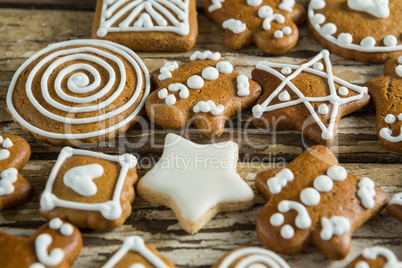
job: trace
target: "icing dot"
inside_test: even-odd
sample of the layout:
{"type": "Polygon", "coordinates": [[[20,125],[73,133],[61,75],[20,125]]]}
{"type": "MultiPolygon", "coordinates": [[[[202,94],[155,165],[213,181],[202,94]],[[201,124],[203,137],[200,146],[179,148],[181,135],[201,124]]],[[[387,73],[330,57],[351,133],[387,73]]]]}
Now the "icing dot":
{"type": "Polygon", "coordinates": [[[313,206],[317,205],[320,201],[321,196],[320,195],[320,194],[316,189],[312,188],[305,188],[300,194],[300,198],[304,205],[309,206],[313,206]]]}
{"type": "Polygon", "coordinates": [[[366,48],[374,47],[376,44],[376,40],[372,37],[370,36],[365,38],[360,42],[362,43],[360,43],[362,47],[368,47],[366,48]]]}
{"type": "Polygon", "coordinates": [[[72,234],[74,230],[72,225],[70,224],[66,223],[62,225],[60,229],[60,233],[65,236],[68,236],[72,235],[72,234]]]}
{"type": "Polygon", "coordinates": [[[262,1],[263,0],[247,0],[247,4],[250,6],[257,6],[261,5],[262,1]]]}
{"type": "Polygon", "coordinates": [[[284,218],[283,214],[279,213],[277,213],[273,214],[270,218],[270,222],[272,226],[281,226],[284,222],[284,218]]]}
{"type": "Polygon", "coordinates": [[[282,74],[288,75],[292,73],[292,69],[291,68],[287,66],[287,67],[282,68],[281,71],[282,74]]]}
{"type": "Polygon", "coordinates": [[[402,114],[401,112],[398,116],[398,120],[402,121],[402,114]]]}
{"type": "Polygon", "coordinates": [[[202,72],[202,77],[207,80],[216,80],[219,76],[219,72],[216,68],[212,67],[206,67],[202,72]]]}
{"type": "Polygon", "coordinates": [[[264,19],[274,14],[272,7],[265,5],[261,7],[260,7],[258,11],[258,15],[260,18],[264,19]]]}
{"type": "Polygon", "coordinates": [[[203,87],[204,85],[204,81],[201,77],[197,75],[194,75],[189,78],[188,77],[187,83],[188,87],[192,89],[198,89],[203,87]]]}
{"type": "Polygon", "coordinates": [[[166,88],[161,89],[158,93],[158,97],[161,99],[165,99],[168,95],[168,92],[166,88]]]}
{"type": "Polygon", "coordinates": [[[324,69],[324,65],[320,62],[316,62],[313,66],[314,69],[322,71],[324,69]]]}
{"type": "Polygon", "coordinates": [[[99,37],[103,37],[106,36],[106,35],[108,32],[106,28],[105,27],[101,27],[97,30],[97,34],[99,37]]]}
{"type": "Polygon", "coordinates": [[[389,35],[384,38],[384,44],[388,47],[393,47],[397,45],[398,41],[396,37],[392,35],[389,35]]]}
{"type": "Polygon", "coordinates": [[[221,61],[217,63],[216,67],[219,72],[225,74],[232,73],[233,69],[233,65],[230,62],[226,61],[221,61]]]}
{"type": "Polygon", "coordinates": [[[363,261],[359,261],[356,265],[355,268],[370,268],[369,264],[367,262],[363,261]]]}
{"type": "Polygon", "coordinates": [[[60,228],[63,224],[63,223],[59,218],[55,218],[53,219],[49,222],[49,226],[50,228],[55,230],[60,228]]]}
{"type": "Polygon", "coordinates": [[[0,143],[4,142],[3,141],[3,138],[0,134],[0,143]]]}
{"type": "Polygon", "coordinates": [[[323,24],[325,22],[326,18],[323,14],[319,14],[319,13],[317,14],[313,17],[312,22],[315,24],[323,24]]]}
{"type": "Polygon", "coordinates": [[[322,33],[328,35],[332,35],[336,33],[337,29],[336,25],[332,23],[328,23],[324,25],[321,29],[322,33]]]}
{"type": "Polygon", "coordinates": [[[321,136],[324,140],[328,140],[332,138],[333,137],[333,133],[332,132],[328,130],[324,130],[321,135],[321,136]]]}
{"type": "Polygon", "coordinates": [[[316,10],[321,9],[323,9],[326,5],[325,1],[321,0],[313,0],[313,2],[312,0],[310,4],[311,8],[312,8],[316,10]]]}
{"type": "Polygon", "coordinates": [[[336,165],[333,165],[335,166],[331,166],[327,171],[327,174],[332,180],[337,181],[342,181],[346,179],[347,177],[347,173],[346,169],[340,166],[336,165]]]}
{"type": "Polygon", "coordinates": [[[31,265],[30,264],[29,268],[47,268],[41,263],[35,263],[31,265]]]}
{"type": "Polygon", "coordinates": [[[2,144],[3,148],[7,149],[8,148],[12,147],[13,145],[12,141],[10,140],[12,139],[6,138],[3,142],[2,144]]]}
{"type": "Polygon", "coordinates": [[[283,28],[282,31],[285,35],[290,35],[292,32],[292,28],[288,26],[287,26],[283,28]]]}
{"type": "Polygon", "coordinates": [[[333,187],[333,182],[331,178],[325,175],[319,175],[314,181],[314,188],[321,192],[329,192],[333,187]]]}
{"type": "Polygon", "coordinates": [[[259,104],[256,105],[252,108],[253,116],[257,118],[260,118],[264,112],[264,108],[259,104]]]}
{"type": "Polygon", "coordinates": [[[290,100],[290,96],[288,92],[286,90],[282,92],[279,96],[279,100],[282,101],[286,101],[290,100]]]}
{"type": "Polygon", "coordinates": [[[396,122],[396,117],[392,114],[388,114],[385,118],[385,122],[388,124],[392,124],[396,122]]]}
{"type": "Polygon", "coordinates": [[[128,268],[146,268],[143,264],[139,263],[135,263],[133,264],[128,268]]]}
{"type": "Polygon", "coordinates": [[[325,104],[323,104],[318,107],[318,111],[320,114],[324,114],[323,115],[328,113],[329,111],[329,109],[327,105],[325,104]]]}
{"type": "Polygon", "coordinates": [[[349,92],[348,88],[347,88],[343,86],[338,89],[339,95],[343,96],[347,96],[349,93],[349,92]]]}
{"type": "Polygon", "coordinates": [[[348,45],[352,43],[353,41],[353,36],[349,33],[341,33],[340,35],[339,33],[338,39],[340,43],[344,45],[348,45]]]}
{"type": "Polygon", "coordinates": [[[401,55],[398,59],[398,61],[401,65],[402,63],[402,57],[401,55]]]}
{"type": "Polygon", "coordinates": [[[275,30],[274,37],[278,39],[283,38],[284,34],[283,31],[279,30],[277,30],[276,32],[275,30]]]}
{"type": "Polygon", "coordinates": [[[402,77],[402,65],[398,65],[396,68],[396,72],[398,76],[402,77]]]}
{"type": "Polygon", "coordinates": [[[282,237],[286,239],[291,239],[294,235],[294,230],[292,226],[287,224],[282,227],[280,232],[282,237]]]}
{"type": "Polygon", "coordinates": [[[176,103],[176,97],[173,95],[168,95],[165,100],[165,103],[168,105],[172,105],[176,103]]]}

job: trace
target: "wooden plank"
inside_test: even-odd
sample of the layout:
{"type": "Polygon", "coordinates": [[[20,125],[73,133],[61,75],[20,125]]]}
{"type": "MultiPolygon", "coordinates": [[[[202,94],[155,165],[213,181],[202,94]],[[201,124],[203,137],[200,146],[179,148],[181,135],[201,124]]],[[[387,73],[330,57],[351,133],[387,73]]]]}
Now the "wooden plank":
{"type": "Polygon", "coordinates": [[[13,1],[7,0],[0,0],[0,8],[7,8],[30,9],[52,9],[75,10],[94,10],[95,8],[96,0],[11,0],[13,1]]]}

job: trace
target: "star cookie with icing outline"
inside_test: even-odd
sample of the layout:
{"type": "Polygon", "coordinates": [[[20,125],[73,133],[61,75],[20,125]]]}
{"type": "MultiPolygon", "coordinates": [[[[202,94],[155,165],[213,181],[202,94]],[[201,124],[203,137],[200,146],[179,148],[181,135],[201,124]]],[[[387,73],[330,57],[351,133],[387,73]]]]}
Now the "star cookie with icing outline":
{"type": "Polygon", "coordinates": [[[291,50],[296,44],[299,37],[299,31],[297,26],[303,22],[306,16],[306,12],[303,6],[296,4],[294,0],[205,0],[203,6],[206,14],[214,21],[225,29],[224,44],[231,49],[238,50],[250,45],[255,44],[262,50],[267,53],[274,54],[283,54],[291,50]]]}
{"type": "Polygon", "coordinates": [[[116,228],[122,225],[131,214],[132,210],[132,206],[135,196],[134,188],[138,178],[136,170],[137,159],[132,155],[128,154],[112,156],[103,153],[65,147],[61,151],[48,179],[44,190],[40,198],[40,211],[41,216],[48,220],[58,217],[63,220],[67,220],[74,224],[80,228],[90,228],[98,230],[107,230],[116,228]]]}
{"type": "Polygon", "coordinates": [[[265,61],[259,62],[252,72],[252,78],[263,86],[263,92],[256,106],[253,107],[253,125],[258,128],[293,129],[300,131],[309,138],[324,145],[330,146],[334,140],[339,122],[341,117],[358,110],[365,106],[369,101],[368,88],[357,86],[338,78],[333,70],[328,51],[324,49],[316,56],[299,64],[283,64],[265,61]]]}
{"type": "Polygon", "coordinates": [[[402,25],[401,21],[402,13],[402,6],[400,0],[311,0],[307,11],[309,26],[313,36],[322,46],[334,53],[343,57],[364,62],[385,62],[389,57],[401,54],[402,50],[402,25]]]}
{"type": "Polygon", "coordinates": [[[172,261],[165,257],[161,256],[157,250],[153,247],[144,243],[144,241],[141,237],[133,235],[135,236],[130,236],[125,239],[120,249],[113,254],[101,267],[102,268],[124,267],[137,268],[151,267],[164,268],[174,268],[175,266],[172,261]]]}
{"type": "Polygon", "coordinates": [[[374,247],[365,248],[360,256],[359,256],[345,268],[402,268],[402,262],[398,261],[398,259],[394,252],[387,248],[379,246],[372,246],[374,247]]]}
{"type": "Polygon", "coordinates": [[[1,134],[0,137],[0,211],[12,207],[25,203],[32,199],[34,193],[33,188],[31,183],[20,175],[19,172],[29,160],[31,153],[31,149],[27,141],[20,136],[8,134],[1,134]]]}
{"type": "Polygon", "coordinates": [[[385,76],[383,77],[373,79],[365,83],[364,86],[368,87],[370,96],[371,96],[376,107],[376,123],[377,135],[380,142],[387,149],[399,152],[402,152],[402,94],[401,90],[402,86],[402,56],[390,58],[384,65],[384,72],[385,76]]]}
{"type": "Polygon", "coordinates": [[[177,135],[170,133],[166,137],[163,155],[159,161],[138,183],[137,191],[140,196],[149,202],[170,207],[174,212],[183,229],[189,233],[196,233],[211,219],[218,213],[247,209],[253,205],[254,193],[248,185],[236,171],[238,156],[238,145],[232,141],[205,145],[196,144],[177,135]]]}
{"type": "Polygon", "coordinates": [[[219,52],[212,52],[207,50],[203,52],[196,51],[190,57],[190,61],[184,64],[179,67],[177,62],[168,62],[159,70],[152,73],[152,79],[155,84],[157,89],[148,97],[145,107],[149,119],[159,125],[165,128],[182,128],[192,124],[196,126],[203,134],[209,137],[222,135],[225,126],[225,122],[232,116],[243,110],[250,108],[257,100],[261,92],[261,87],[255,82],[249,79],[244,75],[240,75],[233,73],[233,67],[230,62],[221,60],[221,56],[219,52]]]}
{"type": "Polygon", "coordinates": [[[78,257],[83,245],[81,233],[75,226],[56,218],[42,226],[30,237],[20,237],[1,232],[0,235],[0,267],[17,267],[40,268],[50,267],[61,268],[70,267],[78,257]]]}
{"type": "Polygon", "coordinates": [[[387,209],[388,213],[397,219],[402,222],[402,192],[398,192],[400,193],[396,193],[391,199],[387,206],[387,209]]]}
{"type": "Polygon", "coordinates": [[[350,251],[352,233],[364,223],[379,213],[385,206],[388,200],[386,193],[382,190],[370,179],[366,177],[360,179],[348,173],[344,168],[340,166],[335,156],[326,146],[316,145],[305,151],[283,169],[270,170],[258,174],[255,179],[256,188],[259,192],[268,202],[262,209],[258,216],[256,226],[258,235],[265,246],[278,253],[289,254],[296,254],[311,244],[315,245],[326,257],[335,260],[344,259],[350,251]]]}

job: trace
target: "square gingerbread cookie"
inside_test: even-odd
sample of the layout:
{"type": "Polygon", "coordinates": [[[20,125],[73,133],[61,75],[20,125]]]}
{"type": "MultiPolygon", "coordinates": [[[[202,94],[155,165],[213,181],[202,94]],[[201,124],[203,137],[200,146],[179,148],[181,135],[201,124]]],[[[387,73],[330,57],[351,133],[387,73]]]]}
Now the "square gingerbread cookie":
{"type": "Polygon", "coordinates": [[[196,12],[196,0],[98,0],[95,13],[92,38],[104,39],[116,42],[126,46],[134,50],[151,51],[186,51],[191,49],[195,43],[198,32],[198,28],[196,12]]]}

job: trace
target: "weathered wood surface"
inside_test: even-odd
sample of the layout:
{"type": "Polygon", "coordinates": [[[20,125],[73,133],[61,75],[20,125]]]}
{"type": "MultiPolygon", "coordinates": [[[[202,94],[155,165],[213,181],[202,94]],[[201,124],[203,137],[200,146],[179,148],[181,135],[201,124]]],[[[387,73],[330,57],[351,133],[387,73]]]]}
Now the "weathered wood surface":
{"type": "MultiPolygon", "coordinates": [[[[38,215],[38,199],[47,177],[60,149],[37,141],[31,136],[24,134],[20,128],[13,123],[5,108],[5,98],[8,86],[15,71],[27,58],[50,43],[77,38],[89,38],[91,31],[93,15],[88,1],[84,1],[88,11],[54,10],[0,9],[0,133],[11,133],[21,135],[31,143],[33,154],[31,160],[21,174],[33,182],[36,192],[33,201],[22,206],[0,212],[0,230],[20,235],[29,235],[45,221],[38,215]]],[[[181,230],[171,210],[163,207],[156,207],[138,198],[134,202],[133,214],[122,227],[110,232],[83,230],[85,247],[74,267],[96,267],[113,251],[117,249],[126,236],[136,234],[143,236],[146,241],[156,247],[180,267],[208,267],[229,250],[243,246],[261,246],[255,231],[255,221],[264,201],[257,193],[256,204],[248,211],[220,214],[196,235],[189,235],[181,230]]],[[[378,142],[375,132],[375,107],[370,105],[361,111],[342,119],[339,128],[337,139],[331,149],[339,156],[339,160],[350,172],[359,177],[367,176],[375,180],[389,195],[402,190],[401,169],[401,155],[384,149],[378,142]]],[[[240,144],[241,160],[249,162],[263,159],[265,163],[239,163],[239,171],[254,190],[254,177],[258,172],[277,167],[295,158],[304,148],[315,144],[307,139],[304,143],[300,133],[293,131],[279,131],[275,137],[266,131],[253,128],[248,123],[252,113],[248,112],[233,119],[233,127],[226,129],[224,135],[216,141],[233,140],[240,144]]],[[[302,25],[300,43],[287,55],[273,58],[252,47],[235,52],[223,47],[223,30],[211,21],[199,10],[199,35],[194,50],[184,53],[138,53],[144,60],[150,71],[156,70],[167,60],[186,61],[193,51],[210,49],[220,51],[224,58],[232,62],[239,73],[248,75],[258,61],[265,59],[295,63],[316,54],[322,48],[310,37],[306,25],[302,25]]],[[[402,224],[384,212],[354,232],[351,254],[346,260],[339,262],[329,261],[312,246],[296,256],[283,256],[292,267],[342,267],[357,255],[367,246],[380,245],[390,247],[402,260],[402,224]]],[[[137,125],[128,131],[124,137],[90,147],[108,153],[128,152],[135,153],[140,159],[140,176],[149,169],[150,159],[156,161],[161,154],[164,136],[169,132],[181,133],[179,130],[166,130],[154,125],[151,129],[148,120],[144,120],[147,129],[137,125]]],[[[332,61],[339,76],[354,83],[360,84],[382,74],[382,66],[365,64],[343,59],[333,55],[332,61]]],[[[70,5],[73,1],[62,1],[65,5],[57,5],[57,1],[10,1],[0,0],[0,7],[19,7],[17,2],[26,3],[21,8],[32,6],[36,8],[77,9],[70,5]]],[[[194,127],[184,134],[196,142],[207,143],[212,140],[202,136],[194,127]]]]}

